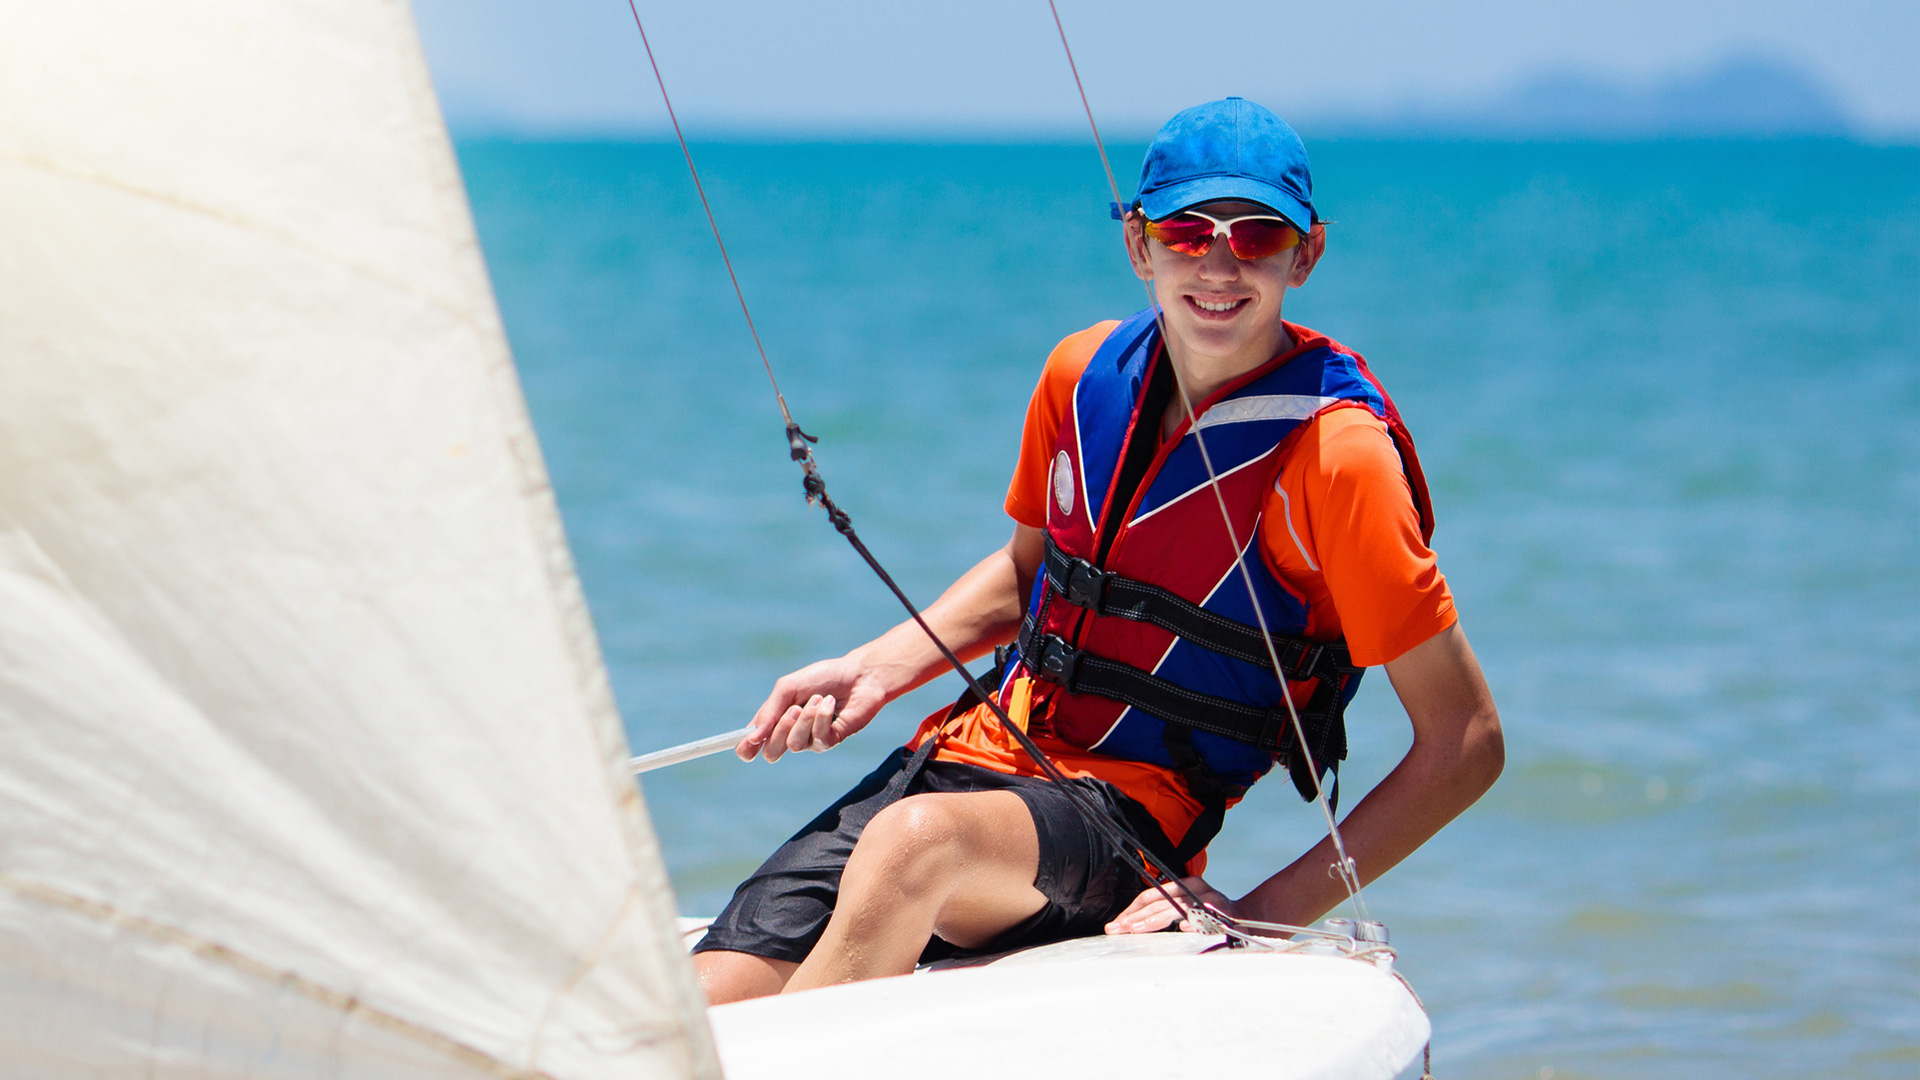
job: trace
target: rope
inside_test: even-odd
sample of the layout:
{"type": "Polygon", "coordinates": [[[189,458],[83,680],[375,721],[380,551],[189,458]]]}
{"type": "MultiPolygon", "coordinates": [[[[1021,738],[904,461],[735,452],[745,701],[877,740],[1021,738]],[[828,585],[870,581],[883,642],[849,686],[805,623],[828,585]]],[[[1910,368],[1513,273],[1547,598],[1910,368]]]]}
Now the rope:
{"type": "MultiPolygon", "coordinates": [[[[1289,690],[1268,623],[1226,503],[1179,366],[1170,362],[1188,427],[1194,437],[1233,550],[1240,552],[1235,561],[1248,593],[1274,671],[1280,676],[1282,691],[1299,752],[1303,755],[1315,789],[1315,800],[1322,813],[1338,860],[1328,872],[1337,874],[1361,920],[1371,919],[1365,906],[1356,862],[1348,855],[1321,778],[1319,767],[1312,757],[1302,721],[1289,690]]],[[[1082,81],[1055,0],[1047,0],[1086,115],[1116,208],[1122,204],[1120,192],[1082,81]]],[[[1164,316],[1150,280],[1143,284],[1160,330],[1163,349],[1170,341],[1164,316]]]]}
{"type": "MultiPolygon", "coordinates": [[[[682,132],[634,0],[627,0],[662,98],[705,214],[728,274],[747,325],[778,403],[783,418],[789,429],[789,435],[798,430],[770,364],[726,248],[699,175],[682,132]]],[[[808,442],[818,441],[807,435],[808,442]]]]}

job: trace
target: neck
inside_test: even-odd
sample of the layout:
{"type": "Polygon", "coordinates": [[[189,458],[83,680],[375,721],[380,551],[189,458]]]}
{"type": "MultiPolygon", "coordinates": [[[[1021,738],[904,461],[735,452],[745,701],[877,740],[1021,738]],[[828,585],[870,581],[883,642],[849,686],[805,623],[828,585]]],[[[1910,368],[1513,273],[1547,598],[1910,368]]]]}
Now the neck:
{"type": "Polygon", "coordinates": [[[1190,411],[1197,413],[1203,402],[1227,384],[1258,368],[1277,356],[1292,349],[1296,343],[1283,324],[1276,323],[1274,337],[1264,337],[1257,343],[1228,355],[1209,355],[1197,352],[1169,335],[1167,352],[1189,403],[1184,407],[1178,399],[1170,403],[1162,425],[1162,437],[1168,437],[1190,411]]]}

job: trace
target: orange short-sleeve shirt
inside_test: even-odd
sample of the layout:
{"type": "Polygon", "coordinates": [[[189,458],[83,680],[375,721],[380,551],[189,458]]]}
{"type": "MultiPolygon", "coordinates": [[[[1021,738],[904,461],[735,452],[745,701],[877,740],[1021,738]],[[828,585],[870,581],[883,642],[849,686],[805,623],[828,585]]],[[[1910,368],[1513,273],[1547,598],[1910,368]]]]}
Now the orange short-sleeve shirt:
{"type": "MultiPolygon", "coordinates": [[[[1333,407],[1290,434],[1293,443],[1263,512],[1260,537],[1263,552],[1283,584],[1310,605],[1307,636],[1323,640],[1344,637],[1356,665],[1384,665],[1454,624],[1454,603],[1435,556],[1420,535],[1418,513],[1399,456],[1384,423],[1364,407],[1333,407]]],[[[1004,504],[1008,514],[1023,525],[1045,528],[1049,472],[1057,436],[1078,379],[1116,322],[1103,322],[1064,339],[1050,354],[1028,408],[1019,460],[1004,504]]],[[[1095,754],[1040,733],[1035,735],[1043,750],[1069,775],[1093,776],[1112,783],[1146,807],[1176,843],[1201,810],[1176,772],[1159,766],[1095,754]]],[[[1040,771],[983,706],[942,724],[943,713],[930,717],[913,740],[914,746],[937,730],[943,734],[938,759],[971,763],[1004,772],[1037,775],[1040,771]]],[[[1313,332],[1289,326],[1298,339],[1313,332]]]]}

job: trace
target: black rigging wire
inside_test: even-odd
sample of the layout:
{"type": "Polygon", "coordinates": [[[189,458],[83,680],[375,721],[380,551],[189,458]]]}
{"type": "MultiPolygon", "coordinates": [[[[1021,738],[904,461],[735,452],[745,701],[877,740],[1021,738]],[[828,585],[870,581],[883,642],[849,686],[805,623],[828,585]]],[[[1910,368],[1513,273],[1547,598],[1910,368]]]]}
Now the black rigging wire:
{"type": "Polygon", "coordinates": [[[803,466],[803,485],[809,504],[823,507],[833,525],[894,595],[946,661],[1063,794],[1090,825],[1125,859],[1138,875],[1187,920],[1222,921],[1226,916],[1200,901],[1174,871],[1161,860],[1128,827],[1105,814],[1004,711],[994,694],[989,692],[926,622],[920,611],[855,532],[851,519],[829,496],[809,444],[818,441],[804,433],[792,417],[756,329],[687,144],[675,114],[635,0],[627,0],[678,141],[741,308],[780,407],[792,459],[803,466]],[[1168,887],[1182,894],[1177,900],[1168,887]]]}
{"type": "MultiPolygon", "coordinates": [[[[764,349],[705,192],[704,187],[683,135],[634,1],[628,0],[637,27],[669,117],[698,195],[753,340],[789,431],[789,438],[798,431],[764,349]]],[[[806,435],[807,441],[817,441],[806,435]]]]}

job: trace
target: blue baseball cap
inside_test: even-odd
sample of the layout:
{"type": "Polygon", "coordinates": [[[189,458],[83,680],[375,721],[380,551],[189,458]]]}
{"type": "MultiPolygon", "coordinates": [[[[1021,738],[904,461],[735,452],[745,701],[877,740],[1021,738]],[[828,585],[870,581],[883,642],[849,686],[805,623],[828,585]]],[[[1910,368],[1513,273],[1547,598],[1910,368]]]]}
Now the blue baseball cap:
{"type": "Polygon", "coordinates": [[[1183,110],[1159,130],[1147,153],[1135,204],[1152,220],[1159,220],[1190,207],[1217,200],[1249,201],[1269,207],[1304,233],[1318,220],[1312,205],[1312,187],[1307,149],[1295,130],[1268,109],[1237,96],[1183,110]]]}

